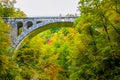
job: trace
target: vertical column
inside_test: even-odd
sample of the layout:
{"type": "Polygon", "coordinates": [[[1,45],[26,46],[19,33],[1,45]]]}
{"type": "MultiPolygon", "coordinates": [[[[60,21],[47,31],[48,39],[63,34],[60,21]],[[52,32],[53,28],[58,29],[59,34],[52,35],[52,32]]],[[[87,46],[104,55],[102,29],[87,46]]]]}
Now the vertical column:
{"type": "Polygon", "coordinates": [[[34,18],[32,21],[33,25],[36,25],[36,21],[37,22],[34,18]]]}
{"type": "Polygon", "coordinates": [[[22,32],[26,32],[27,28],[28,24],[27,26],[27,21],[26,21],[24,22],[23,23],[23,27],[22,32]]]}
{"type": "Polygon", "coordinates": [[[17,35],[18,31],[17,22],[13,21],[11,23],[12,28],[11,29],[11,34],[12,46],[16,46],[17,35]]]}

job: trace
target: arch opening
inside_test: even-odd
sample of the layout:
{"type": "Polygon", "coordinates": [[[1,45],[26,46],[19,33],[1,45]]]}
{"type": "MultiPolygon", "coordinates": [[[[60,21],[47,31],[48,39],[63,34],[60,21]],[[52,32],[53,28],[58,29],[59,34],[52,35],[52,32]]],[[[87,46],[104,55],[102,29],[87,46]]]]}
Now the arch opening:
{"type": "Polygon", "coordinates": [[[32,25],[33,27],[33,22],[31,21],[29,21],[25,24],[27,24],[27,29],[31,27],[32,25]]]}
{"type": "Polygon", "coordinates": [[[17,23],[17,32],[18,30],[17,35],[18,37],[22,32],[23,23],[20,21],[18,22],[17,23]]]}
{"type": "Polygon", "coordinates": [[[43,22],[41,21],[37,21],[36,24],[43,22]]]}

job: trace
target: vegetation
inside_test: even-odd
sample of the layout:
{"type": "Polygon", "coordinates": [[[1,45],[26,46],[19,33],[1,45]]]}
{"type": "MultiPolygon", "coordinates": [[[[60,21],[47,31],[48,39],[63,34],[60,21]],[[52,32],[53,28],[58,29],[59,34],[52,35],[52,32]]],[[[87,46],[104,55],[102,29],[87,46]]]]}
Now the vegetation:
{"type": "MultiPolygon", "coordinates": [[[[43,32],[37,35],[33,38],[18,51],[15,61],[13,61],[9,55],[10,53],[10,39],[8,39],[9,33],[9,26],[7,25],[0,18],[0,49],[1,47],[0,54],[0,80],[37,80],[35,79],[42,80],[120,80],[120,4],[119,0],[112,0],[114,1],[108,0],[80,0],[79,3],[80,16],[75,20],[73,28],[65,28],[64,25],[62,29],[57,27],[43,32]]],[[[8,13],[0,13],[0,16],[5,17],[11,16],[20,17],[25,16],[23,12],[21,10],[17,10],[17,11],[13,8],[7,11],[11,11],[8,13]]],[[[1,4],[0,10],[3,10],[0,12],[4,12],[4,9],[1,4]]]]}
{"type": "MultiPolygon", "coordinates": [[[[26,15],[21,11],[19,10],[16,10],[14,7],[9,7],[11,8],[4,7],[0,2],[0,80],[15,80],[18,74],[17,75],[18,70],[16,65],[17,65],[15,61],[12,61],[11,56],[10,58],[11,52],[12,51],[10,45],[11,45],[10,36],[9,38],[10,32],[10,28],[11,30],[10,26],[9,26],[6,24],[4,22],[1,17],[22,17],[26,15]],[[19,11],[19,15],[18,12],[18,11],[19,11]]],[[[6,3],[8,3],[6,2],[10,0],[6,0],[5,4],[6,3]]]]}

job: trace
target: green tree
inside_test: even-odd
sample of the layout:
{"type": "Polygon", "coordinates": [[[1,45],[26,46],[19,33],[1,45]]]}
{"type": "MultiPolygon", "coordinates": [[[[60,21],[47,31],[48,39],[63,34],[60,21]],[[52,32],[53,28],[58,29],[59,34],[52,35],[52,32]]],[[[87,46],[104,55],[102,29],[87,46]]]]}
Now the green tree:
{"type": "Polygon", "coordinates": [[[13,79],[16,73],[16,69],[14,68],[16,68],[14,64],[16,63],[13,63],[8,55],[12,54],[10,53],[9,53],[11,49],[10,50],[10,46],[11,44],[9,34],[10,36],[10,26],[6,25],[2,19],[0,19],[0,36],[1,34],[0,39],[0,50],[1,48],[0,53],[0,80],[8,80],[13,79]]]}
{"type": "MultiPolygon", "coordinates": [[[[2,20],[2,18],[0,18],[0,36],[1,34],[0,39],[0,80],[15,80],[15,78],[19,77],[18,74],[19,76],[18,70],[16,64],[16,62],[12,60],[10,56],[11,54],[12,49],[11,48],[10,32],[10,28],[11,30],[10,26],[9,26],[3,22],[5,21],[2,20]]],[[[0,17],[14,17],[15,13],[16,15],[15,8],[11,7],[10,8],[4,7],[5,6],[0,3],[0,17]]],[[[6,1],[5,3],[7,3],[6,1]]]]}
{"type": "Polygon", "coordinates": [[[84,80],[91,80],[95,79],[100,80],[107,80],[105,79],[112,80],[118,80],[119,78],[119,65],[120,67],[119,61],[120,63],[119,54],[119,43],[118,38],[120,37],[119,32],[119,7],[119,1],[117,0],[113,1],[107,0],[80,0],[79,3],[79,7],[81,14],[79,18],[75,21],[76,28],[83,37],[81,37],[81,41],[83,42],[85,47],[83,50],[83,51],[79,49],[80,50],[78,55],[76,61],[70,60],[72,61],[71,63],[75,62],[80,61],[80,64],[78,65],[74,65],[74,67],[78,67],[78,69],[74,70],[73,69],[74,73],[71,76],[71,80],[81,79],[84,80]],[[117,20],[117,22],[114,21],[117,20]]]}

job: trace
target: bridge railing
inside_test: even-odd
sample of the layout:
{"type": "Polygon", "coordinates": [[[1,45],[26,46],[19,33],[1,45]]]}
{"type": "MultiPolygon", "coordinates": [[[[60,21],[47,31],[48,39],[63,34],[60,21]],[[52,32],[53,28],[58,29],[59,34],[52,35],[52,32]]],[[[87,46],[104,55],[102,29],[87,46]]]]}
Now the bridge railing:
{"type": "Polygon", "coordinates": [[[12,17],[1,17],[4,19],[67,19],[74,18],[74,19],[79,17],[77,16],[60,16],[56,17],[58,16],[54,16],[50,17],[52,16],[46,16],[48,17],[41,16],[43,17],[22,17],[18,18],[12,17]]]}
{"type": "Polygon", "coordinates": [[[26,20],[37,21],[43,21],[52,20],[50,21],[55,20],[56,20],[64,22],[65,21],[71,21],[72,22],[76,19],[74,18],[78,18],[78,16],[54,16],[50,17],[52,16],[46,16],[48,17],[41,16],[43,17],[23,17],[19,18],[11,17],[2,17],[4,21],[8,24],[11,24],[11,22],[20,21],[26,20]]]}

